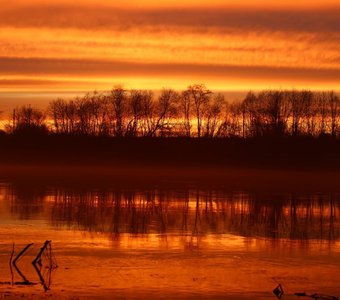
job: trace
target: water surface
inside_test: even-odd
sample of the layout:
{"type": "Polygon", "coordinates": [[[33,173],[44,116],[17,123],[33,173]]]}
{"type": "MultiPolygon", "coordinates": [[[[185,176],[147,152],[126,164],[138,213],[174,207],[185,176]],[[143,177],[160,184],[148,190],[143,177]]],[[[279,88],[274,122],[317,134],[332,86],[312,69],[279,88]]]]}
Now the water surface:
{"type": "Polygon", "coordinates": [[[190,299],[266,299],[276,299],[272,292],[279,282],[283,285],[285,293],[282,299],[295,298],[294,292],[320,293],[340,296],[338,277],[340,266],[340,194],[333,192],[265,192],[216,188],[201,188],[194,185],[177,188],[144,187],[104,187],[49,185],[28,185],[21,183],[3,182],[0,186],[0,291],[2,296],[15,297],[19,296],[42,298],[95,298],[120,299],[141,298],[166,299],[175,297],[190,299]],[[53,270],[42,268],[43,283],[31,263],[46,240],[52,240],[52,249],[59,268],[53,270]],[[14,284],[23,281],[22,276],[13,269],[13,277],[8,264],[14,242],[15,256],[29,243],[35,243],[17,264],[22,274],[32,285],[14,284]]]}

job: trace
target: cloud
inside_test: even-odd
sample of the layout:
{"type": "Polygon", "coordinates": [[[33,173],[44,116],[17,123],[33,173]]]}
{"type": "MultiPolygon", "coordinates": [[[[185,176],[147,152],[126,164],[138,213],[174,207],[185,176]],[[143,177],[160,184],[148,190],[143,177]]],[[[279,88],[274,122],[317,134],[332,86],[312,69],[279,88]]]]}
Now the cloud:
{"type": "Polygon", "coordinates": [[[67,86],[71,86],[78,83],[76,81],[72,82],[64,80],[43,79],[19,78],[21,79],[0,79],[0,87],[18,87],[16,86],[25,87],[38,87],[42,88],[47,87],[63,86],[63,87],[67,86]]]}
{"type": "Polygon", "coordinates": [[[104,1],[85,0],[81,2],[62,0],[58,1],[36,0],[28,1],[14,0],[3,4],[0,15],[0,86],[10,88],[31,86],[36,88],[77,85],[100,86],[99,80],[103,80],[107,83],[111,80],[144,78],[149,81],[174,82],[179,79],[218,82],[220,87],[224,81],[247,84],[255,81],[258,85],[273,82],[293,86],[301,84],[312,87],[316,84],[337,86],[340,67],[339,53],[340,41],[340,5],[332,0],[322,2],[315,0],[288,1],[282,4],[266,0],[257,1],[247,0],[236,1],[226,0],[197,1],[191,0],[180,1],[168,0],[159,3],[149,0],[133,0],[128,2],[103,0],[104,1]]]}
{"type": "Polygon", "coordinates": [[[127,10],[108,7],[100,7],[64,6],[52,4],[48,6],[31,7],[29,6],[0,11],[0,26],[25,27],[73,28],[92,30],[119,28],[122,30],[137,27],[154,26],[159,26],[194,27],[199,28],[214,27],[224,29],[256,29],[276,31],[319,32],[340,32],[340,7],[337,9],[316,11],[312,10],[267,10],[213,9],[214,8],[201,9],[163,9],[127,10]]]}
{"type": "Polygon", "coordinates": [[[205,64],[201,65],[193,64],[139,63],[132,62],[110,61],[56,59],[26,58],[16,58],[0,57],[0,64],[2,67],[0,71],[0,76],[7,76],[20,74],[23,76],[52,76],[82,78],[89,78],[93,77],[100,78],[139,76],[151,77],[158,76],[180,77],[197,79],[214,78],[221,80],[226,80],[232,78],[260,81],[293,82],[321,82],[325,83],[336,82],[340,75],[340,68],[336,69],[318,69],[258,66],[242,66],[205,64]]]}
{"type": "Polygon", "coordinates": [[[336,68],[340,66],[337,62],[340,34],[297,33],[293,34],[282,32],[244,31],[238,29],[230,33],[222,33],[217,30],[210,30],[206,32],[194,33],[181,27],[171,31],[166,28],[157,28],[158,32],[143,32],[143,28],[122,32],[118,30],[106,31],[92,31],[53,29],[12,28],[0,34],[0,56],[7,57],[55,58],[72,59],[78,58],[90,60],[105,60],[159,63],[196,64],[208,64],[254,66],[258,65],[279,67],[322,68],[336,68]]]}
{"type": "MultiPolygon", "coordinates": [[[[233,9],[238,8],[257,9],[261,8],[274,9],[282,9],[286,8],[291,9],[308,9],[313,10],[328,7],[339,7],[339,3],[338,0],[298,0],[300,1],[292,0],[287,0],[283,2],[268,0],[241,0],[237,1],[233,0],[200,0],[202,1],[192,0],[179,1],[177,0],[165,0],[161,1],[149,0],[128,0],[130,1],[118,0],[114,1],[110,0],[103,0],[99,1],[95,0],[83,0],[79,1],[57,0],[58,5],[66,6],[74,6],[75,4],[80,7],[109,7],[114,8],[137,9],[142,10],[152,8],[202,8],[213,7],[233,9]]],[[[6,9],[16,7],[27,6],[27,0],[13,0],[2,3],[2,8],[6,9]]],[[[50,0],[30,0],[29,2],[31,6],[50,6],[55,3],[50,0]]]]}

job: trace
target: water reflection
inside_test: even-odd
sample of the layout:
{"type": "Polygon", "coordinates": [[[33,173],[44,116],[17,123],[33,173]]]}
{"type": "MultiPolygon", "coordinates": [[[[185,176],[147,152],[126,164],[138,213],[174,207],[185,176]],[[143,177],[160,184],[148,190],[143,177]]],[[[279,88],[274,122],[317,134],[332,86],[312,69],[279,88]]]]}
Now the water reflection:
{"type": "MultiPolygon", "coordinates": [[[[263,299],[272,296],[273,283],[281,282],[291,294],[297,291],[322,292],[330,295],[339,293],[338,285],[340,222],[340,193],[287,193],[231,191],[226,189],[180,188],[118,188],[108,187],[94,188],[70,185],[39,185],[11,184],[0,184],[0,281],[9,282],[12,275],[7,269],[12,243],[15,242],[16,254],[29,243],[34,243],[32,253],[27,253],[17,265],[27,280],[37,284],[26,288],[27,293],[37,293],[51,289],[53,293],[63,293],[66,289],[69,299],[82,293],[90,298],[99,293],[107,293],[107,300],[118,293],[121,298],[128,298],[130,292],[136,294],[135,299],[145,298],[172,298],[174,290],[181,292],[184,299],[196,299],[196,295],[205,295],[207,300],[216,297],[234,299],[236,295],[249,295],[249,290],[259,294],[253,299],[263,299]],[[39,264],[32,268],[32,262],[38,253],[43,240],[52,240],[59,267],[56,272],[39,264]]],[[[4,284],[2,290],[21,292],[24,288],[4,284]]],[[[14,269],[14,281],[25,281],[14,269]]]]}
{"type": "Polygon", "coordinates": [[[27,219],[43,218],[49,220],[51,226],[73,228],[84,230],[107,233],[116,239],[122,234],[140,235],[145,234],[174,234],[199,236],[230,233],[246,237],[258,237],[297,240],[308,242],[309,240],[330,241],[338,240],[340,236],[340,225],[339,221],[340,207],[340,194],[334,193],[307,194],[281,193],[277,194],[234,192],[219,190],[204,190],[198,189],[176,190],[168,190],[150,189],[146,190],[120,189],[102,189],[98,190],[74,189],[65,187],[53,188],[46,187],[37,189],[25,186],[2,185],[0,193],[4,203],[9,213],[12,218],[27,219]]]}

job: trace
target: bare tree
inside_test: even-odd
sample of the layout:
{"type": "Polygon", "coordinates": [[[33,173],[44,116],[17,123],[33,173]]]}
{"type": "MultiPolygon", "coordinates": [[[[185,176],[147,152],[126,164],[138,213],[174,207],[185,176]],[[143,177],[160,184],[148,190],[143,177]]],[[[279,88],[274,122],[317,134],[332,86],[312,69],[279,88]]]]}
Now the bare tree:
{"type": "Polygon", "coordinates": [[[67,115],[66,110],[68,105],[66,101],[60,98],[56,100],[55,100],[50,103],[48,108],[48,112],[53,121],[53,125],[55,129],[56,133],[67,133],[67,115]]]}
{"type": "Polygon", "coordinates": [[[233,137],[237,136],[241,134],[240,116],[241,108],[242,103],[235,102],[230,104],[225,103],[225,114],[217,130],[216,135],[218,137],[225,137],[223,138],[233,137]]]}
{"type": "Polygon", "coordinates": [[[192,98],[193,99],[195,115],[197,120],[197,137],[201,137],[202,128],[202,124],[204,112],[204,109],[209,100],[209,97],[212,92],[206,88],[203,84],[196,84],[188,87],[187,90],[192,98]]]}
{"type": "Polygon", "coordinates": [[[319,134],[322,135],[326,133],[326,124],[328,105],[328,94],[325,92],[321,92],[316,94],[316,102],[318,109],[319,125],[319,134]]]}
{"type": "Polygon", "coordinates": [[[304,128],[308,136],[309,135],[313,135],[313,134],[315,130],[315,116],[316,118],[315,109],[316,105],[315,104],[315,99],[314,95],[311,91],[307,90],[304,90],[299,93],[300,95],[300,104],[302,108],[302,117],[305,123],[305,128],[304,128]]]}
{"type": "Polygon", "coordinates": [[[91,121],[92,116],[91,113],[91,109],[90,105],[92,104],[88,101],[89,95],[89,93],[82,98],[78,97],[75,100],[77,120],[77,130],[78,128],[80,134],[83,135],[91,135],[91,128],[92,130],[91,121]]]}
{"type": "MultiPolygon", "coordinates": [[[[299,92],[294,90],[289,93],[288,98],[290,103],[292,116],[292,126],[291,124],[292,135],[296,136],[300,134],[300,130],[301,122],[303,115],[305,107],[304,102],[303,104],[302,92],[299,92]]],[[[308,95],[309,95],[307,91],[306,93],[308,95]]]]}
{"type": "Polygon", "coordinates": [[[207,104],[205,110],[205,136],[208,137],[214,137],[218,130],[222,122],[222,113],[226,103],[225,102],[224,95],[220,94],[217,94],[212,100],[212,101],[207,104]]]}
{"type": "Polygon", "coordinates": [[[235,103],[233,110],[238,112],[241,116],[242,128],[242,137],[244,138],[248,135],[250,134],[250,130],[251,124],[250,124],[252,120],[253,119],[251,106],[256,100],[256,95],[251,91],[249,91],[246,96],[244,100],[238,105],[235,103]]]}
{"type": "Polygon", "coordinates": [[[264,98],[260,96],[257,96],[251,92],[247,94],[247,95],[243,102],[244,108],[248,119],[249,127],[248,131],[250,136],[259,136],[263,135],[266,129],[265,127],[264,129],[265,113],[264,106],[261,102],[264,98]]]}
{"type": "Polygon", "coordinates": [[[28,132],[26,133],[33,132],[47,132],[47,127],[45,121],[46,117],[44,113],[40,110],[36,108],[34,108],[30,105],[24,106],[14,109],[12,115],[12,120],[7,127],[8,130],[14,133],[17,132],[28,132]]]}
{"type": "Polygon", "coordinates": [[[177,110],[176,109],[176,104],[179,98],[178,93],[171,89],[163,89],[158,99],[156,106],[156,117],[152,134],[153,135],[158,131],[160,131],[160,135],[163,136],[167,133],[168,136],[172,129],[171,121],[176,117],[177,110]]]}
{"type": "Polygon", "coordinates": [[[113,130],[113,134],[118,137],[119,137],[123,136],[124,132],[124,124],[126,116],[127,106],[127,97],[126,90],[119,86],[117,86],[112,89],[108,98],[113,109],[113,114],[112,118],[114,119],[113,130]]]}
{"type": "Polygon", "coordinates": [[[267,129],[269,134],[279,136],[285,134],[287,128],[287,124],[291,113],[291,109],[290,104],[286,97],[285,92],[278,90],[273,91],[269,90],[270,91],[264,91],[260,93],[258,97],[262,100],[263,110],[263,120],[266,124],[267,129]]]}
{"type": "Polygon", "coordinates": [[[155,132],[156,131],[155,126],[155,104],[153,98],[153,93],[150,91],[142,91],[141,95],[142,111],[142,116],[140,125],[141,129],[141,132],[142,136],[152,136],[155,132]]]}
{"type": "Polygon", "coordinates": [[[140,90],[131,90],[130,92],[128,107],[130,118],[127,125],[126,134],[128,136],[137,136],[138,132],[139,123],[142,116],[142,104],[143,92],[140,90]]]}
{"type": "Polygon", "coordinates": [[[332,91],[330,92],[329,93],[329,105],[331,121],[331,134],[333,138],[336,138],[337,131],[338,127],[339,115],[339,110],[340,102],[338,96],[332,91]]]}
{"type": "Polygon", "coordinates": [[[183,91],[181,95],[180,100],[179,108],[183,115],[183,122],[185,135],[186,137],[190,137],[191,135],[191,116],[192,104],[190,92],[187,90],[185,91],[183,91]]]}

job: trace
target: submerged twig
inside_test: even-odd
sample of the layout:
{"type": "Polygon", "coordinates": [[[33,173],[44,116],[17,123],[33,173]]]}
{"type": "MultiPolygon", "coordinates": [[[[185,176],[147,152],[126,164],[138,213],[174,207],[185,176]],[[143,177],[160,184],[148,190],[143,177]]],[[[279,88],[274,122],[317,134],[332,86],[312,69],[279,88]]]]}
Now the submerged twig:
{"type": "Polygon", "coordinates": [[[9,263],[11,275],[11,283],[13,286],[14,279],[14,275],[12,266],[12,262],[14,254],[14,247],[15,245],[13,241],[13,243],[12,250],[9,263]]]}
{"type": "Polygon", "coordinates": [[[281,299],[284,293],[284,292],[283,288],[281,284],[277,284],[279,285],[273,290],[274,295],[279,299],[281,299]]]}
{"type": "Polygon", "coordinates": [[[308,294],[305,292],[300,292],[298,293],[294,293],[295,296],[302,297],[308,297],[312,298],[316,300],[337,300],[339,299],[335,296],[325,295],[316,293],[312,294],[308,294]]]}
{"type": "Polygon", "coordinates": [[[34,259],[32,263],[33,265],[38,264],[40,267],[41,265],[41,256],[47,247],[51,242],[50,240],[46,240],[43,246],[40,250],[38,254],[35,259],[34,259]]]}
{"type": "Polygon", "coordinates": [[[50,289],[51,281],[52,271],[57,268],[57,266],[53,261],[53,256],[52,252],[51,241],[47,240],[46,240],[43,246],[36,257],[32,262],[32,264],[36,272],[45,291],[49,290],[50,289]],[[44,253],[47,257],[48,257],[48,262],[49,266],[47,267],[48,271],[48,276],[47,282],[41,272],[42,264],[42,258],[41,258],[44,253]],[[47,256],[46,254],[46,250],[47,252],[47,256]]]}
{"type": "Polygon", "coordinates": [[[13,261],[13,262],[14,267],[16,263],[20,258],[33,244],[34,243],[31,243],[27,245],[16,257],[13,261]]]}
{"type": "Polygon", "coordinates": [[[12,265],[13,265],[17,272],[22,278],[24,280],[24,284],[30,284],[30,283],[17,266],[16,263],[33,244],[34,243],[31,243],[29,244],[17,255],[13,261],[12,265]]]}

